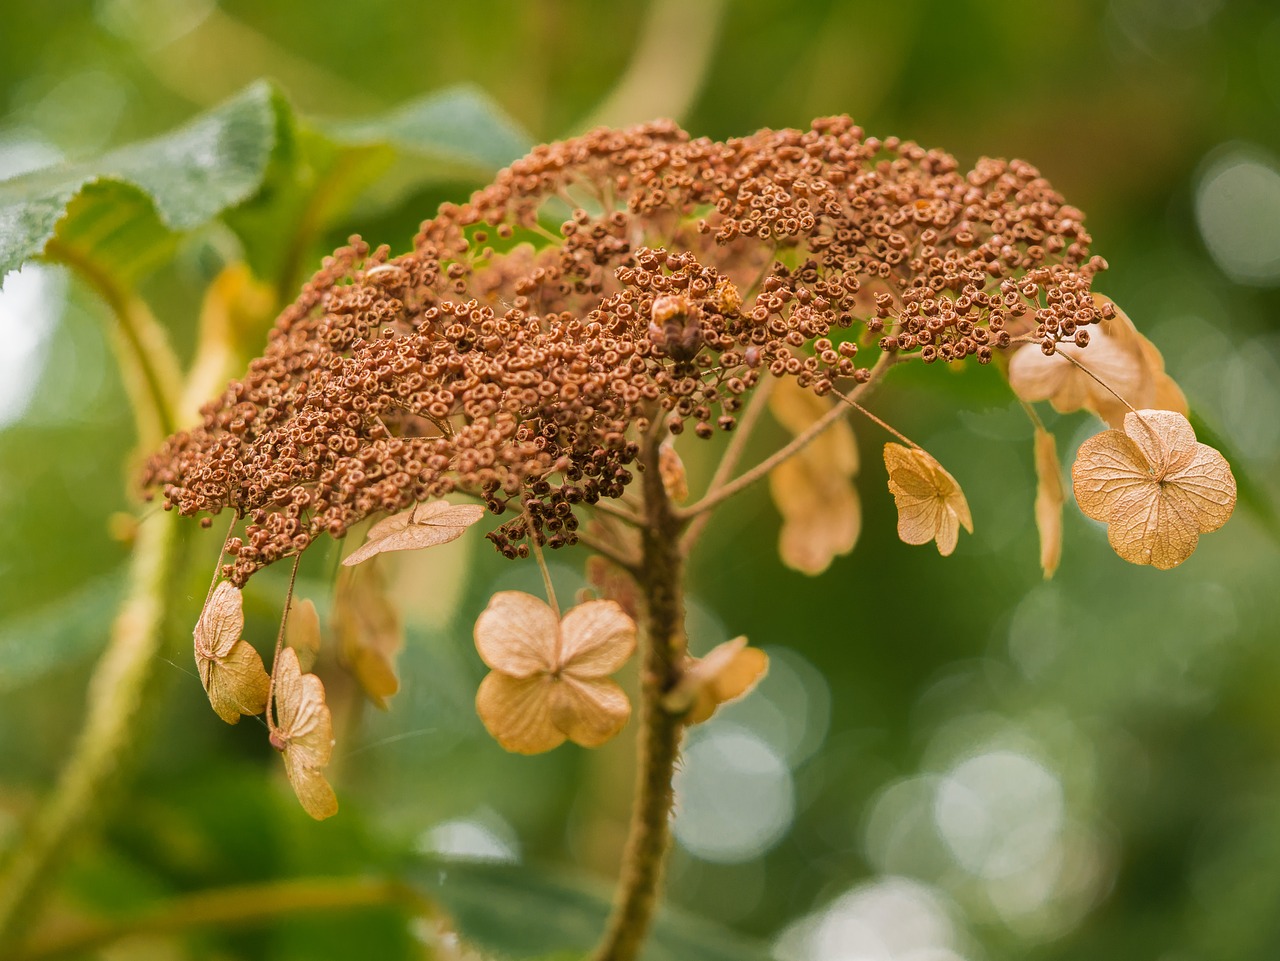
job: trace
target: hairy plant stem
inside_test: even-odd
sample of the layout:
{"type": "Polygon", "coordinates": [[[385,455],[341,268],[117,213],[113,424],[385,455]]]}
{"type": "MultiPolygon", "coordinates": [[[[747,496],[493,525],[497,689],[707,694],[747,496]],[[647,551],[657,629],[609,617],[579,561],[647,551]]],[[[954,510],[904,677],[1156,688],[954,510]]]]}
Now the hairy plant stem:
{"type": "Polygon", "coordinates": [[[159,666],[168,596],[172,595],[171,577],[175,552],[177,513],[157,512],[140,523],[129,570],[126,597],[114,623],[109,643],[89,683],[84,725],[50,798],[43,803],[6,863],[0,882],[0,957],[9,957],[11,948],[35,914],[47,881],[59,866],[68,844],[104,805],[103,791],[119,771],[137,736],[133,722],[143,705],[145,694],[159,666]]]}
{"type": "Polygon", "coordinates": [[[644,601],[638,769],[632,818],[612,914],[604,936],[592,957],[593,961],[633,961],[638,957],[651,925],[670,841],[669,818],[673,800],[672,784],[684,722],[661,705],[664,697],[678,681],[687,646],[684,628],[683,559],[679,541],[684,525],[666,493],[659,468],[659,445],[665,422],[657,417],[642,450],[640,461],[646,523],[641,527],[642,557],[637,577],[644,601]]]}
{"type": "Polygon", "coordinates": [[[408,885],[396,881],[373,878],[305,878],[246,885],[192,894],[167,901],[131,917],[87,920],[59,926],[57,930],[35,935],[27,946],[13,957],[13,961],[53,961],[60,958],[80,957],[125,938],[143,935],[163,935],[216,926],[220,928],[247,926],[293,914],[341,911],[384,906],[402,907],[416,915],[431,917],[435,908],[408,885]]]}

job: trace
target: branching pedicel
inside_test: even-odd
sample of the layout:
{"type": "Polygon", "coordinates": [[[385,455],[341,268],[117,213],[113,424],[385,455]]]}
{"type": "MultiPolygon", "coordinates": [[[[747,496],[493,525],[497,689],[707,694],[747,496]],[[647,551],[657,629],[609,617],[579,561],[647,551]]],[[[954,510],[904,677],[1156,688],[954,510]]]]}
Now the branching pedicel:
{"type": "MultiPolygon", "coordinates": [[[[263,356],[204,409],[200,426],[173,436],[148,464],[143,482],[185,515],[231,509],[245,527],[225,543],[231,559],[196,631],[197,651],[213,704],[226,721],[262,707],[262,675],[239,641],[239,588],[261,567],[300,554],[325,532],[339,538],[368,518],[385,515],[348,563],[458,537],[483,512],[437,499],[469,498],[503,520],[486,535],[510,559],[579,543],[592,549],[603,599],[560,613],[528,595],[497,595],[476,626],[480,654],[494,670],[477,699],[487,727],[511,750],[546,750],[568,738],[594,746],[626,723],[626,698],[607,676],[630,652],[638,617],[643,657],[637,799],[614,918],[596,957],[634,958],[643,942],[659,886],[680,731],[755,684],[766,658],[739,638],[699,662],[686,653],[681,569],[711,509],[767,473],[783,516],[782,559],[816,575],[858,537],[857,454],[845,416],[896,363],[990,362],[1008,348],[1010,384],[1024,402],[1050,399],[1059,410],[1088,409],[1123,429],[1094,440],[1073,475],[1084,511],[1106,522],[1123,558],[1169,568],[1189,556],[1198,534],[1224,524],[1235,501],[1234,482],[1223,458],[1193,439],[1182,399],[1155,349],[1114,305],[1090,290],[1105,262],[1090,255],[1083,219],[1028,163],[985,159],[965,173],[948,153],[866,136],[848,118],[824,118],[807,130],[767,131],[723,143],[694,138],[664,122],[539,147],[462,206],[446,206],[420,229],[412,252],[395,258],[356,239],[333,255],[278,320],[263,356]],[[711,437],[732,434],[709,488],[691,504],[672,436],[711,437]],[[745,440],[767,402],[794,439],[735,478],[745,440]]],[[[884,450],[902,538],[950,553],[972,521],[959,484],[929,455],[900,433],[884,450]]],[[[304,807],[318,817],[337,809],[320,772],[330,752],[316,739],[329,729],[322,688],[286,647],[269,721],[304,807]]],[[[1046,574],[1056,567],[1062,495],[1053,443],[1036,420],[1037,508],[1046,574]]]]}

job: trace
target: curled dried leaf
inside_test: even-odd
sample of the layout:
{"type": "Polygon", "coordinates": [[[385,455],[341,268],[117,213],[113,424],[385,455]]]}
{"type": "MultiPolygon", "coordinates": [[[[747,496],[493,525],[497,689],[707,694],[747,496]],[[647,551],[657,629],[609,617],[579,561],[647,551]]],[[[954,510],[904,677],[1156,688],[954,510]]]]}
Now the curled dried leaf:
{"type": "Polygon", "coordinates": [[[244,625],[242,593],[229,582],[221,582],[206,603],[193,632],[195,660],[200,678],[215,712],[228,724],[236,724],[241,716],[262,714],[266,707],[270,680],[259,654],[249,643],[240,637],[244,625]]]}
{"type": "Polygon", "coordinates": [[[1009,382],[1015,393],[1026,402],[1048,400],[1062,414],[1084,409],[1092,411],[1114,428],[1120,428],[1129,406],[1117,398],[1117,394],[1136,407],[1166,409],[1187,414],[1187,403],[1181,391],[1165,371],[1163,358],[1156,347],[1139,332],[1125,313],[1100,294],[1094,294],[1094,302],[1100,308],[1107,304],[1115,310],[1113,317],[1089,328],[1090,341],[1084,348],[1066,342],[1056,346],[1055,354],[1046,356],[1037,344],[1018,349],[1009,362],[1009,382]],[[1108,387],[1103,386],[1088,373],[1093,374],[1108,387]]]}
{"type": "Polygon", "coordinates": [[[509,591],[496,593],[475,625],[475,642],[482,659],[492,669],[479,686],[476,701],[477,712],[491,734],[507,750],[528,755],[552,749],[568,739],[587,747],[595,747],[616,735],[630,717],[630,703],[621,688],[607,677],[628,660],[636,646],[636,624],[612,601],[590,601],[572,608],[559,622],[548,605],[528,593],[509,591]]]}
{"type": "Polygon", "coordinates": [[[752,690],[768,671],[768,656],[762,649],[749,647],[745,635],[716,646],[702,658],[689,657],[681,679],[664,699],[663,706],[673,713],[685,712],[685,722],[691,725],[708,720],[719,706],[744,696],[752,690]]]}
{"type": "Polygon", "coordinates": [[[885,445],[884,458],[889,477],[889,489],[894,496],[898,514],[898,531],[900,539],[906,543],[916,545],[935,540],[940,555],[949,556],[957,546],[959,526],[972,533],[973,529],[969,506],[957,481],[928,452],[890,442],[885,445]]]}
{"type": "MultiPolygon", "coordinates": [[[[784,565],[813,576],[826,571],[835,557],[852,551],[861,530],[861,504],[852,481],[859,469],[858,452],[852,429],[846,421],[840,419],[796,455],[778,465],[769,475],[770,493],[784,521],[779,534],[779,553],[784,565]]],[[[797,436],[830,411],[829,402],[798,386],[791,378],[780,380],[770,398],[770,409],[780,423],[797,436]]]]}
{"type": "Polygon", "coordinates": [[[1037,493],[1035,503],[1035,516],[1040,538],[1040,561],[1046,579],[1051,578],[1059,565],[1062,542],[1062,511],[1065,495],[1054,436],[1038,425],[1035,433],[1034,456],[1037,479],[1037,493]]]}
{"type": "Polygon", "coordinates": [[[382,574],[374,565],[357,571],[347,570],[340,574],[335,591],[333,614],[333,624],[339,641],[341,661],[357,679],[369,700],[381,709],[387,709],[387,700],[399,690],[396,661],[404,643],[403,629],[398,612],[389,595],[382,574]]]}
{"type": "Polygon", "coordinates": [[[313,602],[309,599],[299,599],[292,607],[287,620],[285,635],[285,643],[296,651],[301,669],[305,672],[311,670],[317,660],[321,644],[321,633],[319,615],[313,602]]]}
{"type": "Polygon", "coordinates": [[[462,536],[466,529],[484,517],[485,509],[479,505],[456,505],[443,501],[428,501],[384,519],[371,527],[363,545],[343,560],[345,566],[355,566],[381,553],[422,549],[450,542],[462,536]]]}
{"type": "Polygon", "coordinates": [[[300,803],[311,817],[321,821],[337,813],[338,805],[336,797],[323,772],[331,758],[334,743],[330,711],[326,703],[324,685],[317,676],[301,672],[296,650],[286,647],[281,650],[275,669],[274,696],[275,720],[271,727],[271,744],[282,753],[289,781],[300,803]]]}
{"type": "Polygon", "coordinates": [[[1196,440],[1191,424],[1179,413],[1151,409],[1128,413],[1123,432],[1109,429],[1083,442],[1072,470],[1074,494],[1083,513],[1108,525],[1108,539],[1119,556],[1133,563],[1169,569],[1185,561],[1196,548],[1200,534],[1216,530],[1229,519],[1236,501],[1236,483],[1226,459],[1216,450],[1196,440]]]}

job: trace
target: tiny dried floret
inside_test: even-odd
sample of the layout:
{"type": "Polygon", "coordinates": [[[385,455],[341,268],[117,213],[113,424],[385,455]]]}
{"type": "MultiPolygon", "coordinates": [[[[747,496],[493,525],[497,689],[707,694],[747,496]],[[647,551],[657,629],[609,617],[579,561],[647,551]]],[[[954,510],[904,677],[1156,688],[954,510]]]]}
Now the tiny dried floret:
{"type": "MultiPolygon", "coordinates": [[[[377,527],[383,550],[424,537],[415,506],[457,492],[508,518],[487,536],[508,558],[527,555],[529,541],[552,548],[575,544],[582,507],[623,495],[633,480],[639,437],[658,418],[668,431],[705,438],[734,428],[747,395],[768,375],[824,397],[836,381],[866,382],[877,351],[932,362],[974,358],[981,363],[1015,342],[1073,343],[1104,318],[1089,290],[1103,260],[1090,255],[1082,216],[1027,162],[984,159],[965,172],[950,155],[895,138],[869,137],[847,117],[817,119],[808,130],[769,130],[722,142],[692,138],[669,121],[607,131],[537,148],[462,205],[446,205],[418,231],[413,250],[397,257],[356,239],[332,255],[278,319],[263,355],[203,409],[201,423],[175,435],[148,461],[142,482],[182,514],[232,510],[244,527],[229,543],[225,576],[238,587],[263,566],[300,553],[324,534],[339,537],[369,517],[415,511],[404,528],[377,527]],[[543,225],[568,195],[582,197],[552,240],[543,225]]],[[[849,542],[856,524],[842,523],[840,538],[799,563],[811,569],[849,542]]]]}

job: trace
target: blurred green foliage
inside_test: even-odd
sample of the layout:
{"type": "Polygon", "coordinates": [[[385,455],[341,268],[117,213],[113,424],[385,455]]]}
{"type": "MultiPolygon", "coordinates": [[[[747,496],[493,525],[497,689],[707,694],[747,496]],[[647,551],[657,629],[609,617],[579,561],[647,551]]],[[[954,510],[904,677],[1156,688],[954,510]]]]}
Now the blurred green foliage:
{"type": "MultiPolygon", "coordinates": [[[[92,187],[56,227],[66,239],[89,238],[120,284],[137,285],[184,359],[192,353],[201,294],[224,264],[246,258],[285,302],[321,257],[354,231],[400,252],[440,201],[461,198],[527,143],[670,113],[695,134],[723,137],[846,111],[867,129],[949,149],[967,165],[983,154],[1027,157],[1084,211],[1110,269],[1098,282],[1158,345],[1201,421],[1221,439],[1256,500],[1175,572],[1128,567],[1109,551],[1103,531],[1069,506],[1062,569],[1046,584],[1037,569],[1030,424],[993,371],[903,368],[874,399],[875,411],[936,454],[968,492],[977,529],[949,559],[898,544],[872,426],[861,426],[865,525],[857,550],[816,580],[783,569],[776,558],[777,516],[759,488],[717,518],[693,563],[691,629],[696,650],[743,632],[773,652],[775,668],[758,691],[691,738],[668,890],[670,904],[769,944],[780,961],[833,961],[844,956],[991,959],[1256,959],[1280,954],[1280,599],[1280,553],[1266,522],[1280,491],[1280,98],[1280,11],[1243,0],[1114,0],[1061,4],[671,2],[424,4],[100,0],[89,5],[14,4],[0,29],[0,178],[64,159],[76,166],[42,177],[54,205],[16,214],[15,184],[0,184],[0,263],[6,268],[43,246],[75,184],[123,144],[168,133],[206,110],[248,111],[235,180],[166,195],[137,155],[113,155],[110,170],[132,184],[92,187]]],[[[60,879],[50,918],[122,917],[186,893],[283,878],[384,875],[415,855],[487,854],[576,872],[606,898],[627,814],[632,759],[626,737],[594,753],[568,747],[534,759],[507,756],[485,736],[471,706],[482,668],[470,645],[470,623],[494,589],[536,586],[537,574],[465,540],[399,569],[410,640],[390,713],[370,713],[337,681],[340,816],[316,826],[297,808],[256,720],[228,729],[209,712],[190,663],[189,638],[217,552],[219,534],[184,528],[182,590],[139,768],[60,879]]],[[[85,681],[112,621],[126,559],[136,435],[108,344],[109,314],[94,290],[61,268],[40,266],[6,277],[0,333],[0,851],[16,844],[26,816],[47,793],[77,731],[85,681]]],[[[432,956],[433,933],[407,926],[401,911],[368,909],[128,942],[113,956],[265,959],[432,956]]],[[[554,917],[556,909],[524,901],[503,869],[470,868],[472,889],[435,877],[426,892],[460,915],[554,917]]],[[[254,642],[269,643],[285,580],[273,570],[255,579],[246,604],[254,642]]],[[[312,550],[301,567],[301,592],[324,602],[336,557],[312,550]]],[[[1062,416],[1051,421],[1066,460],[1093,425],[1062,416]]],[[[566,594],[582,584],[580,557],[556,556],[556,582],[566,594]]],[[[705,450],[685,452],[695,485],[706,480],[705,450]]],[[[485,944],[513,951],[500,925],[485,944]]]]}

